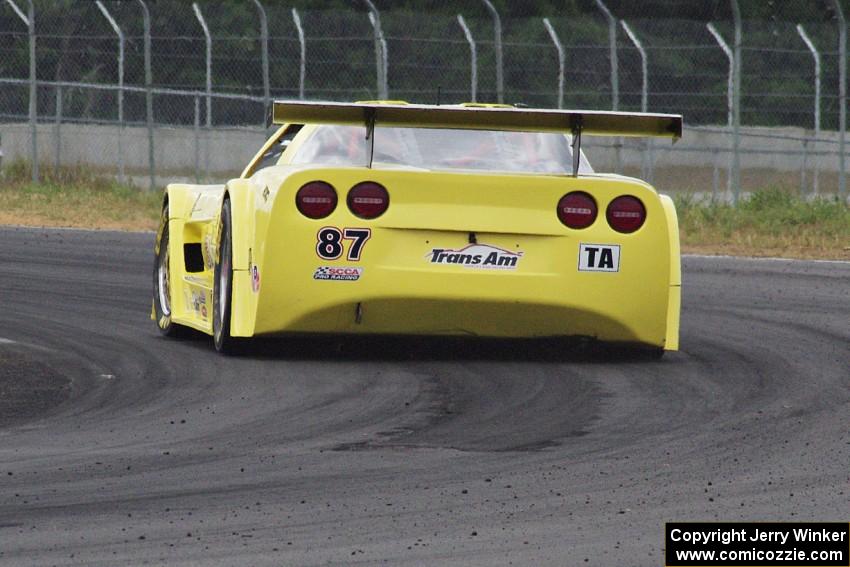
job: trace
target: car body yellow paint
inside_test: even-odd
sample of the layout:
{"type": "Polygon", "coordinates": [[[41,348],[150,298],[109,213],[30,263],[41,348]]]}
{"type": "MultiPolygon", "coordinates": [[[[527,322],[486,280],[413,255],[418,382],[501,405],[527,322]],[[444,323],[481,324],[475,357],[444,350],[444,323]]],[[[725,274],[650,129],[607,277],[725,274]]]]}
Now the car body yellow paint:
{"type": "Polygon", "coordinates": [[[217,251],[223,199],[230,199],[232,212],[233,272],[231,335],[237,337],[299,333],[352,333],[458,335],[498,337],[587,336],[606,341],[636,343],[671,350],[678,349],[681,274],[677,219],[673,202],[640,180],[614,175],[593,174],[576,176],[477,172],[420,171],[409,168],[333,167],[289,164],[293,151],[314,126],[305,126],[276,165],[253,171],[260,159],[289,125],[284,124],[263,146],[240,178],[215,187],[171,183],[165,192],[169,210],[172,322],[212,334],[213,265],[217,251]],[[298,213],[294,195],[305,183],[318,180],[331,184],[338,194],[338,207],[326,218],[314,221],[298,213]],[[380,182],[390,194],[389,209],[371,221],[356,217],[346,206],[347,191],[362,181],[380,182]],[[598,204],[599,216],[590,227],[576,231],[561,224],[555,212],[559,198],[574,190],[591,194],[598,204]],[[646,208],[647,220],[634,234],[614,232],[605,219],[607,204],[620,195],[638,196],[646,208]],[[354,240],[342,240],[343,252],[338,259],[321,258],[316,250],[321,229],[362,229],[370,232],[358,259],[348,259],[354,240]],[[619,246],[619,272],[579,271],[579,252],[581,244],[619,246]],[[480,266],[434,262],[436,249],[459,255],[469,247],[516,262],[511,266],[480,266]],[[192,249],[203,256],[203,270],[190,273],[186,256],[192,249]],[[347,268],[352,279],[334,280],[316,279],[317,274],[347,268]]]}

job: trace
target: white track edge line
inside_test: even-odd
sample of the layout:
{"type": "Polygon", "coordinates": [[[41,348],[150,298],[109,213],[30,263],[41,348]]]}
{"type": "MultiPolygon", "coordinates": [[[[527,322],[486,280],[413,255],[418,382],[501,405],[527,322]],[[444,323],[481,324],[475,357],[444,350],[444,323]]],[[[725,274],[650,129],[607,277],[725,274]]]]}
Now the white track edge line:
{"type": "Polygon", "coordinates": [[[740,256],[726,255],[694,254],[682,254],[682,258],[716,259],[754,261],[779,262],[821,263],[824,264],[850,264],[850,261],[844,260],[805,259],[795,258],[769,257],[740,256]]]}

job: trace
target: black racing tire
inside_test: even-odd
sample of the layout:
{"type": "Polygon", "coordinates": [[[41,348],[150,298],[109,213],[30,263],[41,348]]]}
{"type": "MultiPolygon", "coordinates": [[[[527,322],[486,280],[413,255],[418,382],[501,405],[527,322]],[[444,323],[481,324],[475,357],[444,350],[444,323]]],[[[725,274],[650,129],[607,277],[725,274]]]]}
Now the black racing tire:
{"type": "Polygon", "coordinates": [[[213,298],[213,336],[215,348],[220,353],[230,355],[237,354],[241,344],[240,340],[231,336],[232,291],[233,277],[232,248],[232,230],[231,207],[229,199],[224,199],[219,226],[219,248],[214,269],[213,298]]]}
{"type": "Polygon", "coordinates": [[[167,201],[162,211],[159,229],[156,240],[153,270],[153,302],[155,319],[160,333],[169,337],[177,337],[184,336],[187,329],[172,321],[171,300],[170,264],[169,243],[169,209],[167,201]]]}

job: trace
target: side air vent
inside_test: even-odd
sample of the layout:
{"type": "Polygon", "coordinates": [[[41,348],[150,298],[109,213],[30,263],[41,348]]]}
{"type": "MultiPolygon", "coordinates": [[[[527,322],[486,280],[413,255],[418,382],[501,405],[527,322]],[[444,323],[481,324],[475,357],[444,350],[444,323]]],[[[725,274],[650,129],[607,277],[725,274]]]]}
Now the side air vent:
{"type": "Polygon", "coordinates": [[[195,273],[204,271],[204,262],[201,245],[200,243],[184,243],[184,251],[185,271],[189,273],[195,273]]]}

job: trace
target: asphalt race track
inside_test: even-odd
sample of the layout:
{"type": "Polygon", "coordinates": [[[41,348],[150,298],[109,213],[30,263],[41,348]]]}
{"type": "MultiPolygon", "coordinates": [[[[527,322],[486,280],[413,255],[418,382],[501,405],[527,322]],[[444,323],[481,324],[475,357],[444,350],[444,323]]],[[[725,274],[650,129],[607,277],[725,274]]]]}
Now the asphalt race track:
{"type": "Polygon", "coordinates": [[[219,357],[206,337],[172,340],[160,337],[149,317],[153,235],[5,228],[0,236],[0,565],[456,565],[663,565],[663,522],[677,520],[848,520],[850,509],[850,264],[685,257],[682,350],[657,361],[631,354],[555,343],[387,340],[261,341],[242,358],[219,357]]]}

